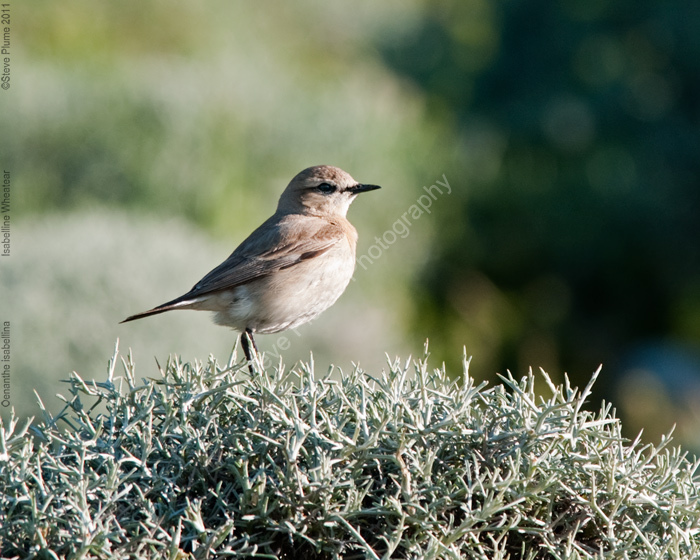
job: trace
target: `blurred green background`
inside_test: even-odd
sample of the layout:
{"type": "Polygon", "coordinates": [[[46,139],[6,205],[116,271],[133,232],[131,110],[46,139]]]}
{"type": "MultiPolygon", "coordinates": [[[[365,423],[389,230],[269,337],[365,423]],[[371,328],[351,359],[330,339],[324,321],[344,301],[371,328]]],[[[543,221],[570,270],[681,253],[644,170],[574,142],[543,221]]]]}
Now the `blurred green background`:
{"type": "Polygon", "coordinates": [[[676,1],[550,0],[360,1],[342,4],[315,1],[254,3],[128,1],[115,3],[37,1],[12,5],[12,88],[0,95],[1,164],[12,172],[12,257],[0,264],[1,320],[12,320],[12,402],[21,414],[35,413],[35,388],[51,410],[58,410],[59,380],[73,370],[88,378],[102,378],[115,339],[123,351],[132,348],[140,374],[150,377],[171,352],[186,359],[227,358],[236,335],[213,325],[205,313],[172,313],[125,325],[116,324],[126,316],[182,294],[273,211],[282,188],[301,168],[322,163],[343,167],[359,180],[385,186],[354,204],[349,216],[360,232],[358,256],[370,255],[337,305],[299,332],[259,337],[260,346],[273,356],[281,350],[287,363],[313,355],[320,373],[332,362],[347,370],[354,362],[371,371],[382,367],[385,355],[419,355],[428,337],[434,362],[458,374],[463,344],[472,355],[471,374],[495,381],[495,372],[524,373],[531,365],[582,386],[601,362],[605,366],[591,406],[606,398],[615,404],[631,437],[644,427],[646,439],[655,441],[675,423],[677,440],[700,452],[700,24],[700,3],[676,1]],[[406,230],[395,224],[443,175],[450,184],[406,230]]]}

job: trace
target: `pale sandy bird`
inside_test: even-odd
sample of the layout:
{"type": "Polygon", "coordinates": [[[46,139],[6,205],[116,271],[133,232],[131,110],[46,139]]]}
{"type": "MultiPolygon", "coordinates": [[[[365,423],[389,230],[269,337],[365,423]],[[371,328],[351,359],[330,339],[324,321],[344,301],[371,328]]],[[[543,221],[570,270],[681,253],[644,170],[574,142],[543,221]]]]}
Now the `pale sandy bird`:
{"type": "Polygon", "coordinates": [[[280,197],[276,212],[239,245],[225,261],[206,275],[186,294],[152,309],[128,317],[125,322],[176,309],[213,310],[215,323],[242,331],[242,344],[247,360],[253,359],[248,339],[256,351],[253,333],[269,334],[296,327],[313,319],[335,302],[345,290],[354,272],[357,231],[345,217],[350,205],[358,194],[381,188],[375,185],[360,184],[344,171],[331,165],[306,168],[293,178],[280,197]]]}

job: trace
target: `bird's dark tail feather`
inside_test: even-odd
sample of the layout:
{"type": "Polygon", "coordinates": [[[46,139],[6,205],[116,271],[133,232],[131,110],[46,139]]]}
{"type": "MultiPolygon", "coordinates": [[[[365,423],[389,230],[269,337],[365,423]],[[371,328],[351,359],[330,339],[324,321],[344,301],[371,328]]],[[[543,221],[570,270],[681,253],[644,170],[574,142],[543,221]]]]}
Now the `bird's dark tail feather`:
{"type": "Polygon", "coordinates": [[[120,324],[135,320],[165,312],[175,309],[182,308],[181,304],[189,298],[180,297],[160,305],[150,310],[132,315],[128,317],[119,323],[120,324]]]}

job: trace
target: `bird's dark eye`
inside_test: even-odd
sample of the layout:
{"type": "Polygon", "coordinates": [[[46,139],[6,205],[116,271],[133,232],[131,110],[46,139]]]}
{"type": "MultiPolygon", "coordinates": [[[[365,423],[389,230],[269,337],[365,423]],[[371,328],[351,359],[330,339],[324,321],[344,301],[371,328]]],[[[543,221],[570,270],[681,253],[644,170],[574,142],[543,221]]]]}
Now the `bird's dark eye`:
{"type": "Polygon", "coordinates": [[[335,191],[336,187],[335,186],[328,183],[321,183],[321,184],[317,186],[317,190],[324,194],[329,194],[335,191]]]}

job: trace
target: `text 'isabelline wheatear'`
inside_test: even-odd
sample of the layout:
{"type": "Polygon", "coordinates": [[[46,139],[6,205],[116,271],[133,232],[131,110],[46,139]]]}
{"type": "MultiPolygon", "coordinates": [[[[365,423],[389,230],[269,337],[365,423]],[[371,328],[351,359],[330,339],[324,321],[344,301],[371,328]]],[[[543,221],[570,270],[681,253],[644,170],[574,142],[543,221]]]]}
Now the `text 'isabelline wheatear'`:
{"type": "Polygon", "coordinates": [[[276,212],[239,245],[227,259],[201,279],[188,293],[152,309],[128,317],[125,322],[176,309],[215,311],[214,320],[217,324],[231,327],[242,332],[242,346],[249,362],[252,358],[249,342],[256,351],[253,333],[269,334],[296,327],[314,318],[334,303],[345,290],[354,272],[357,232],[345,215],[357,194],[381,188],[375,185],[360,184],[344,171],[333,166],[316,166],[305,169],[293,178],[280,197],[276,212]]]}

